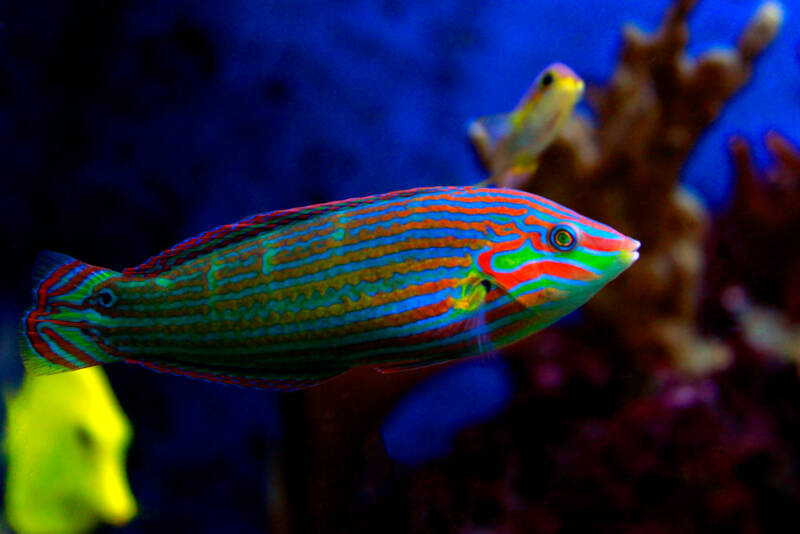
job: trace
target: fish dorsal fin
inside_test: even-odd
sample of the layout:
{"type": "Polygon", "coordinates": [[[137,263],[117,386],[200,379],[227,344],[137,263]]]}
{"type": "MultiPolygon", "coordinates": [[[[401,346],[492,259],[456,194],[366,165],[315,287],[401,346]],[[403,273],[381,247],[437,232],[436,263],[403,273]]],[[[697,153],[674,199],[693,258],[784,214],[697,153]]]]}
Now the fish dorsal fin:
{"type": "Polygon", "coordinates": [[[230,245],[239,242],[263,232],[270,231],[294,223],[313,219],[329,212],[357,207],[365,204],[408,197],[426,193],[450,190],[454,187],[426,187],[313,205],[255,215],[235,223],[221,226],[186,240],[164,251],[141,264],[124,270],[122,274],[128,276],[155,277],[195,258],[203,256],[230,245]]]}

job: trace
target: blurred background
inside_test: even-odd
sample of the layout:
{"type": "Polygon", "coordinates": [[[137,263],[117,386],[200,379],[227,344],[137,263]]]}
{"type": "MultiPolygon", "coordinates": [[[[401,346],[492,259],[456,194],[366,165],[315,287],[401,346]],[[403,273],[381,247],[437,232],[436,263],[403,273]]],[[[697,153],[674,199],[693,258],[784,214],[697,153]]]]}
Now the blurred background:
{"type": "Polygon", "coordinates": [[[30,267],[37,252],[47,247],[114,270],[132,266],[193,234],[261,212],[420,186],[473,184],[486,177],[464,134],[469,119],[512,109],[539,71],[554,60],[566,63],[585,79],[590,89],[561,139],[557,140],[526,187],[642,240],[642,259],[587,307],[503,355],[390,376],[361,368],[305,393],[280,394],[226,387],[119,365],[106,368],[113,389],[134,430],[126,467],[139,514],[129,525],[101,531],[134,533],[389,532],[791,532],[800,498],[800,390],[795,363],[800,356],[800,260],[797,250],[800,119],[799,10],[787,1],[778,37],[776,9],[751,0],[703,0],[687,15],[691,2],[574,0],[496,2],[304,1],[0,1],[0,288],[0,376],[7,392],[19,387],[23,373],[16,346],[18,321],[30,299],[30,267]],[[622,28],[630,22],[651,38],[622,28]]]}

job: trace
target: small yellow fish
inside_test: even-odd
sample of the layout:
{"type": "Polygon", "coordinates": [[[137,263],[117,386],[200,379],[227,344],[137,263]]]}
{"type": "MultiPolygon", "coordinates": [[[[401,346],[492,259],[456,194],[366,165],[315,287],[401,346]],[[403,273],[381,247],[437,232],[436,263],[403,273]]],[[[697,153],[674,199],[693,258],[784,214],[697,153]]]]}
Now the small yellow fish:
{"type": "Polygon", "coordinates": [[[468,134],[483,164],[491,174],[485,182],[493,182],[503,187],[517,187],[534,173],[538,165],[538,158],[561,131],[584,92],[584,82],[573,70],[561,63],[554,63],[543,70],[514,109],[510,112],[486,116],[471,122],[468,128],[468,134]]]}
{"type": "Polygon", "coordinates": [[[66,374],[39,376],[27,375],[19,392],[6,397],[8,419],[4,445],[8,462],[5,499],[5,512],[9,525],[20,534],[47,533],[63,534],[89,532],[103,522],[118,526],[126,524],[136,515],[137,507],[129,486],[125,470],[125,457],[132,433],[130,423],[120,407],[101,368],[94,367],[66,374]]]}

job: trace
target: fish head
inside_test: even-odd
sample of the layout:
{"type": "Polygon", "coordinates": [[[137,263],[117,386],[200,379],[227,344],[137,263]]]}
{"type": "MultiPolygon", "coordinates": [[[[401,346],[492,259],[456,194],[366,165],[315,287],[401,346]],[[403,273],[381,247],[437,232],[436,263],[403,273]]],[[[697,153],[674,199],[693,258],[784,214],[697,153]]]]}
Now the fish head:
{"type": "Polygon", "coordinates": [[[608,226],[581,215],[552,201],[536,195],[514,191],[523,208],[516,211],[521,214],[511,218],[507,235],[497,235],[489,249],[478,255],[478,267],[482,273],[518,303],[538,315],[542,327],[569,313],[584,303],[603,287],[633,264],[638,259],[640,242],[608,226]]]}
{"type": "Polygon", "coordinates": [[[563,129],[584,92],[584,82],[573,70],[561,63],[556,63],[544,68],[512,111],[484,116],[469,123],[468,134],[484,164],[496,177],[513,167],[531,172],[537,158],[553,141],[563,129]]]}
{"type": "Polygon", "coordinates": [[[516,107],[515,111],[519,128],[524,124],[546,130],[552,129],[558,131],[563,124],[570,115],[574,107],[583,95],[585,87],[584,81],[569,67],[561,63],[554,63],[542,70],[516,107]]]}

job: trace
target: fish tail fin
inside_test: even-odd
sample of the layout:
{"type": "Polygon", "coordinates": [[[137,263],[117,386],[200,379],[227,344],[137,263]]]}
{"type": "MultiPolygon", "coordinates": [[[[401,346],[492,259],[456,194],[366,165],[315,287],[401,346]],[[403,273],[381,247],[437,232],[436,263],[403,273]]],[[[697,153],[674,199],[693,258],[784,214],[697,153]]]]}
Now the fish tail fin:
{"type": "Polygon", "coordinates": [[[33,294],[34,304],[22,319],[19,341],[20,351],[26,370],[33,375],[50,374],[93,366],[121,359],[108,353],[101,338],[91,310],[86,303],[86,299],[97,285],[120,273],[93,266],[65,255],[45,250],[37,258],[33,267],[34,289],[33,294]]]}

